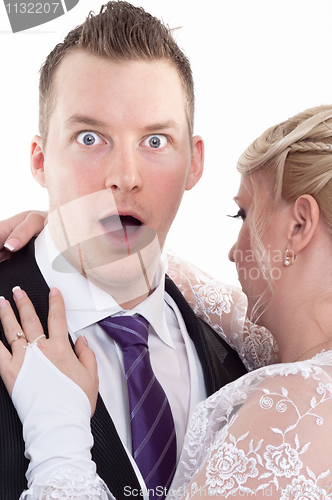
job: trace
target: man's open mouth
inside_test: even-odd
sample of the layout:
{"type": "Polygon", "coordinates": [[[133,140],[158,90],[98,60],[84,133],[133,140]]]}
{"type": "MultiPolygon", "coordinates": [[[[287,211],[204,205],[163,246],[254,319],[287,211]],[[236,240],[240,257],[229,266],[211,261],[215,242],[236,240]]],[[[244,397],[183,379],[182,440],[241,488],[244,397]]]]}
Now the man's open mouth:
{"type": "Polygon", "coordinates": [[[133,234],[142,226],[142,222],[138,219],[130,215],[121,215],[115,214],[100,220],[100,223],[107,232],[111,232],[115,236],[120,238],[127,237],[133,234]]]}
{"type": "Polygon", "coordinates": [[[101,226],[104,234],[99,234],[65,250],[61,255],[61,259],[56,258],[53,264],[53,268],[62,272],[73,272],[64,267],[62,260],[64,256],[70,263],[72,258],[71,253],[79,252],[83,256],[89,256],[84,264],[86,270],[115,262],[124,258],[124,253],[128,256],[141,251],[150,245],[154,240],[156,236],[156,231],[145,225],[142,221],[131,215],[121,215],[115,214],[99,220],[101,226]],[[109,245],[108,252],[100,251],[106,240],[109,245]]]}

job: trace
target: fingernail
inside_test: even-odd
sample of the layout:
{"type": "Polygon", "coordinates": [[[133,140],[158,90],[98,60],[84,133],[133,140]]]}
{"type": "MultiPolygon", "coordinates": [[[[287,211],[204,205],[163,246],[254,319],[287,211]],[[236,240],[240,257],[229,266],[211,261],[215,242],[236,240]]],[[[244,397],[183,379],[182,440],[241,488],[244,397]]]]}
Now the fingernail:
{"type": "Polygon", "coordinates": [[[19,286],[15,286],[12,290],[13,294],[16,299],[21,299],[24,295],[24,294],[20,287],[19,286]]]}
{"type": "Polygon", "coordinates": [[[85,336],[83,334],[82,336],[83,341],[88,347],[88,342],[85,336]]]}
{"type": "Polygon", "coordinates": [[[7,303],[4,297],[2,296],[0,296],[0,309],[7,307],[7,303]]]}
{"type": "Polygon", "coordinates": [[[59,290],[55,287],[51,287],[50,292],[50,296],[53,296],[59,294],[59,290]]]}
{"type": "Polygon", "coordinates": [[[4,247],[10,251],[13,251],[19,244],[20,243],[19,240],[12,238],[5,242],[4,247]]]}

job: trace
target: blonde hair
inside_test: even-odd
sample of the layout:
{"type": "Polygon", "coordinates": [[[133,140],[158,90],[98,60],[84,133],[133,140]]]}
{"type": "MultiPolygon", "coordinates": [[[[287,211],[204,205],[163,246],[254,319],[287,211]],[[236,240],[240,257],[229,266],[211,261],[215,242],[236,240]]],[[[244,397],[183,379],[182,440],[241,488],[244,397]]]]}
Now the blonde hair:
{"type": "Polygon", "coordinates": [[[332,105],[323,105],[318,107],[311,108],[267,130],[246,149],[238,161],[238,171],[244,176],[250,176],[252,183],[254,194],[249,225],[251,242],[251,247],[256,257],[257,263],[271,290],[272,286],[266,269],[270,268],[266,250],[262,243],[262,236],[267,227],[273,211],[281,201],[293,204],[300,195],[309,194],[317,201],[321,215],[332,232],[332,105]],[[263,174],[262,178],[268,180],[269,190],[263,191],[260,176],[255,174],[263,174]]]}

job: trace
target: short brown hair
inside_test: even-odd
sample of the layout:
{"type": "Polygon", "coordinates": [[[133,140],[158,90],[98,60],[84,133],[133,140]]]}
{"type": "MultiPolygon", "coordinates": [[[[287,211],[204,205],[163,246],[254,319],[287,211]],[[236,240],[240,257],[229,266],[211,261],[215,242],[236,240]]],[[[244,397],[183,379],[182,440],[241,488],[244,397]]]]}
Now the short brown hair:
{"type": "Polygon", "coordinates": [[[54,109],[56,97],[53,88],[55,72],[60,63],[68,52],[78,49],[87,51],[97,56],[117,61],[166,59],[173,63],[178,72],[185,91],[186,109],[190,138],[193,133],[194,109],[194,87],[192,73],[189,60],[178,46],[173,37],[170,29],[159,20],[148,13],[142,8],[136,7],[126,1],[111,1],[102,6],[98,16],[91,12],[83,24],[70,31],[62,43],[58,44],[48,56],[40,71],[39,98],[39,125],[40,133],[45,145],[48,133],[49,121],[51,114],[54,109]]]}

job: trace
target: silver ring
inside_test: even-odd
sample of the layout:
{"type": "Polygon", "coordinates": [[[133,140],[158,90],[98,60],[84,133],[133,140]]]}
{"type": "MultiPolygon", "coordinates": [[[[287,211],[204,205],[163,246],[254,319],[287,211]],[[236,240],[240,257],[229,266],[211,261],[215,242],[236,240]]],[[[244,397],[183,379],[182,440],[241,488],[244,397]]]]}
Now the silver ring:
{"type": "Polygon", "coordinates": [[[20,339],[23,338],[25,340],[27,340],[24,334],[24,332],[18,332],[17,335],[17,337],[13,339],[10,343],[11,346],[15,341],[20,339]]]}

